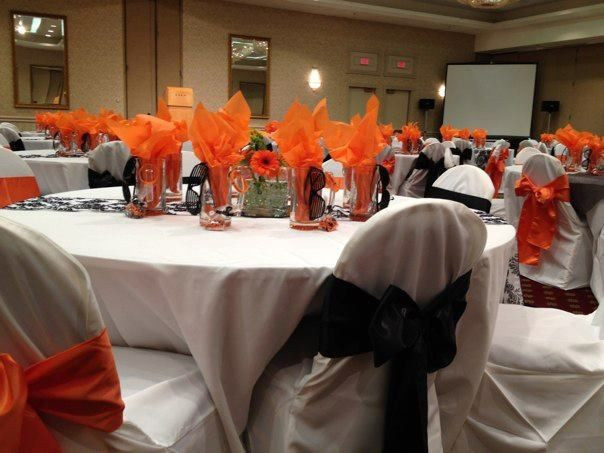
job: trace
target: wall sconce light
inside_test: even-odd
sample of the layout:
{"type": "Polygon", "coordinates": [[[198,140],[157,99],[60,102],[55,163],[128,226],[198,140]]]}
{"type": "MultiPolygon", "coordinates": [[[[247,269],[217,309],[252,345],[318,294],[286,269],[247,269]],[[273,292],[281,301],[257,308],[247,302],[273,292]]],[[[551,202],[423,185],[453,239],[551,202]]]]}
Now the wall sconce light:
{"type": "Polygon", "coordinates": [[[443,85],[442,83],[438,89],[438,95],[442,98],[446,97],[445,96],[446,88],[444,82],[443,85]]]}
{"type": "Polygon", "coordinates": [[[313,67],[310,72],[308,80],[308,84],[310,88],[314,91],[318,90],[321,86],[322,85],[321,76],[318,69],[315,67],[313,67]]]}

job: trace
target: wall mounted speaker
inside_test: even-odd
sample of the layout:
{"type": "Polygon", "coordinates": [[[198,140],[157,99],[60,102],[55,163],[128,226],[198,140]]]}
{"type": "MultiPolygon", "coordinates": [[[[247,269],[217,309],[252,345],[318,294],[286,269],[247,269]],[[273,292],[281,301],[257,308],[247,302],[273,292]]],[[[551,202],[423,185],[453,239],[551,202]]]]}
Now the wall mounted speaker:
{"type": "Polygon", "coordinates": [[[560,103],[559,101],[542,101],[541,106],[541,111],[551,113],[559,111],[560,103]]]}
{"type": "Polygon", "coordinates": [[[433,99],[424,98],[419,100],[419,108],[422,110],[430,110],[435,108],[435,100],[433,99]]]}

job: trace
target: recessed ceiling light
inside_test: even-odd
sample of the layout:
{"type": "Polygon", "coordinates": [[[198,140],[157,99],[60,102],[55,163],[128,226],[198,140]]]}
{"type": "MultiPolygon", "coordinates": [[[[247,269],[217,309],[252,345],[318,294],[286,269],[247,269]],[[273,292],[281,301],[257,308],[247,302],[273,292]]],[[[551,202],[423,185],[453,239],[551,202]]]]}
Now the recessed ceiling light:
{"type": "Polygon", "coordinates": [[[49,34],[45,34],[45,37],[51,37],[53,36],[49,34]]]}

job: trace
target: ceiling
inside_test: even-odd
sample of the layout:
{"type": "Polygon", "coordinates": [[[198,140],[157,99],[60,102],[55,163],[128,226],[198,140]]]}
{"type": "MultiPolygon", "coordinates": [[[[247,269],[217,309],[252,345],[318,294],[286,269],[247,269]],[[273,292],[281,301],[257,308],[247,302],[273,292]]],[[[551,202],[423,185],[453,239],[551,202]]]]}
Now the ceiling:
{"type": "Polygon", "coordinates": [[[14,14],[13,19],[15,43],[20,46],[35,48],[45,48],[49,50],[57,50],[62,47],[63,37],[64,31],[62,19],[47,17],[39,17],[22,14],[14,14]]]}
{"type": "Polygon", "coordinates": [[[440,14],[455,17],[491,22],[497,22],[565,10],[571,8],[601,4],[603,0],[519,0],[501,8],[490,10],[475,9],[461,4],[456,0],[351,0],[357,3],[425,13],[440,14]]]}

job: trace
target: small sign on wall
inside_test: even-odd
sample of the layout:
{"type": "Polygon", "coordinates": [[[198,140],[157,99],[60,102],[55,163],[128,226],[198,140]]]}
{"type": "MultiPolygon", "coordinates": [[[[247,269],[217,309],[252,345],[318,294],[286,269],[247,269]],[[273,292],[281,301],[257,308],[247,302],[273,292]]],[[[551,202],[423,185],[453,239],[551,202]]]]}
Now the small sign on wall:
{"type": "Polygon", "coordinates": [[[415,58],[408,56],[391,55],[387,55],[385,61],[385,69],[384,74],[385,76],[400,77],[415,77],[415,58]]]}
{"type": "Polygon", "coordinates": [[[375,75],[379,75],[379,64],[380,56],[378,53],[362,52],[352,51],[349,55],[348,73],[362,74],[375,75]]]}

